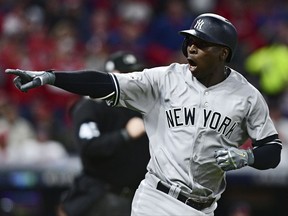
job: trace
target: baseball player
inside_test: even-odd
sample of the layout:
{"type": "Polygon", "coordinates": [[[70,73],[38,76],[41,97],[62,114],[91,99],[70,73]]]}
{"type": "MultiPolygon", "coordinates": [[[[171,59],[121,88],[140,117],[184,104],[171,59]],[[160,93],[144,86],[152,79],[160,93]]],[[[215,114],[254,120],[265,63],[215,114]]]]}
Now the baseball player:
{"type": "Polygon", "coordinates": [[[189,29],[179,32],[184,36],[183,53],[187,58],[187,64],[172,63],[171,65],[152,68],[137,72],[122,74],[109,74],[93,71],[76,71],[72,72],[54,71],[28,71],[17,69],[7,69],[6,73],[16,75],[14,82],[16,87],[25,92],[32,88],[47,84],[56,86],[70,92],[106,100],[108,105],[123,107],[135,110],[143,114],[146,131],[149,138],[151,158],[148,165],[148,171],[138,188],[133,199],[132,208],[132,216],[145,215],[191,215],[189,216],[213,215],[221,195],[225,189],[225,172],[249,166],[262,170],[276,167],[279,163],[282,145],[277,132],[269,115],[269,111],[266,103],[259,91],[254,87],[238,72],[227,66],[234,54],[237,43],[237,32],[233,24],[223,17],[216,14],[207,13],[197,16],[189,29]],[[253,148],[244,150],[238,147],[249,137],[253,142],[253,148]]]}

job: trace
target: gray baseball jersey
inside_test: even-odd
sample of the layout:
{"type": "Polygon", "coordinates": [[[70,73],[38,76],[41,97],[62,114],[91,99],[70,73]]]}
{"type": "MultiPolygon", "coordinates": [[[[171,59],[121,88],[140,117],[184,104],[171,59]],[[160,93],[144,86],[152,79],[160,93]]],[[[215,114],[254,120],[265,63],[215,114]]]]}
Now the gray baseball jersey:
{"type": "Polygon", "coordinates": [[[238,147],[249,137],[255,140],[260,140],[266,137],[277,133],[270,117],[267,105],[264,99],[257,89],[252,86],[241,74],[232,69],[230,74],[223,82],[207,88],[196,79],[189,70],[187,64],[174,63],[169,66],[146,69],[142,72],[137,72],[125,74],[111,74],[118,86],[114,105],[121,106],[136,110],[143,114],[146,128],[150,143],[151,160],[148,165],[148,171],[164,182],[180,187],[183,192],[190,196],[219,198],[225,187],[225,174],[217,164],[213,154],[216,150],[228,147],[238,147]]]}

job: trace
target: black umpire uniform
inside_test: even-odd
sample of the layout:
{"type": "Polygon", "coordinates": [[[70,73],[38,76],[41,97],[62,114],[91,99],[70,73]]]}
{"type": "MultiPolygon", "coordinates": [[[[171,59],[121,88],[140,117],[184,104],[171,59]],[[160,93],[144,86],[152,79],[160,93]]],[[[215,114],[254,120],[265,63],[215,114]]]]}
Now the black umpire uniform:
{"type": "MultiPolygon", "coordinates": [[[[73,185],[64,195],[61,204],[62,211],[68,216],[129,216],[131,211],[131,204],[134,193],[140,182],[144,177],[149,158],[148,138],[145,133],[141,138],[134,140],[130,139],[125,130],[125,126],[131,118],[136,116],[141,117],[140,113],[123,108],[112,108],[107,106],[106,102],[99,100],[93,100],[86,98],[82,98],[75,104],[71,110],[75,138],[78,143],[83,169],[80,175],[75,178],[73,185]],[[90,130],[85,130],[86,126],[90,130]]],[[[106,65],[106,70],[110,71],[115,70],[128,72],[141,69],[137,59],[131,53],[123,52],[117,52],[111,56],[106,65]]]]}

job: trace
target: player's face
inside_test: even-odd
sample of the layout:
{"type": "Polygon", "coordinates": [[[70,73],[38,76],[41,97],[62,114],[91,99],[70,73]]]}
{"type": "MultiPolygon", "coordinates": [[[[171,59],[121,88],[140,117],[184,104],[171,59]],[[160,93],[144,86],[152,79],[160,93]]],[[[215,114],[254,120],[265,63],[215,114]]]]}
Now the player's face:
{"type": "Polygon", "coordinates": [[[223,65],[228,54],[229,54],[229,50],[225,47],[219,45],[204,41],[195,37],[191,36],[187,38],[188,42],[187,51],[188,55],[187,59],[189,64],[189,68],[192,73],[199,81],[213,78],[222,74],[219,73],[223,73],[223,65]]]}

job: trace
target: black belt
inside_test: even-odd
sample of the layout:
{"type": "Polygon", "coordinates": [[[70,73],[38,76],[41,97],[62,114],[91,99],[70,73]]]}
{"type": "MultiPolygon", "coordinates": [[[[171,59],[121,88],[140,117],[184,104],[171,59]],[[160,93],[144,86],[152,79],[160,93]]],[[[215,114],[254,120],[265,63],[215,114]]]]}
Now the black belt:
{"type": "MultiPolygon", "coordinates": [[[[178,197],[176,198],[180,201],[191,207],[196,209],[200,211],[211,206],[215,199],[210,200],[204,203],[203,202],[199,202],[195,201],[188,197],[184,196],[184,195],[179,193],[178,197]]],[[[159,182],[158,183],[156,188],[161,191],[167,194],[169,194],[169,192],[170,188],[164,185],[163,183],[159,182]]]]}

